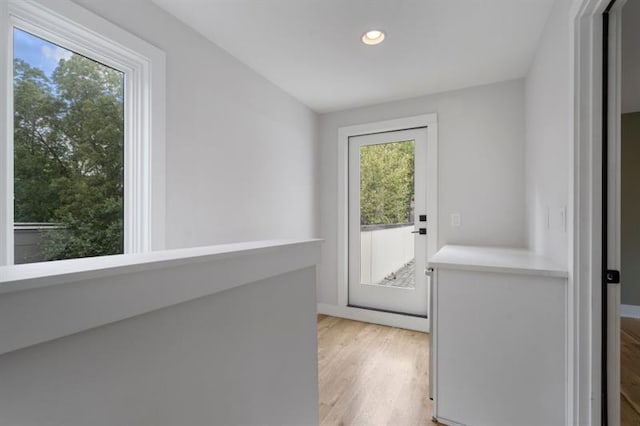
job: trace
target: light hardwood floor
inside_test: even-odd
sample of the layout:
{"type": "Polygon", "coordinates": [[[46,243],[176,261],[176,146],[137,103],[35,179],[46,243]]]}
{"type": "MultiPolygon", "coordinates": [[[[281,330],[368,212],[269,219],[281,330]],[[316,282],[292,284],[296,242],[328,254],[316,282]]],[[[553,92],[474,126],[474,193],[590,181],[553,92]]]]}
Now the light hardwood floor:
{"type": "Polygon", "coordinates": [[[640,425],[640,319],[621,318],[621,422],[622,426],[636,426],[640,425]]]}
{"type": "MultiPolygon", "coordinates": [[[[431,404],[428,398],[428,336],[423,333],[347,320],[323,315],[318,315],[319,383],[320,402],[319,411],[321,425],[392,425],[396,426],[431,425],[431,404]]],[[[621,318],[621,426],[640,426],[640,319],[621,318]]]]}
{"type": "Polygon", "coordinates": [[[320,315],[318,319],[319,358],[319,413],[321,425],[387,425],[402,426],[435,425],[431,421],[431,403],[428,398],[428,335],[423,333],[320,315]]]}

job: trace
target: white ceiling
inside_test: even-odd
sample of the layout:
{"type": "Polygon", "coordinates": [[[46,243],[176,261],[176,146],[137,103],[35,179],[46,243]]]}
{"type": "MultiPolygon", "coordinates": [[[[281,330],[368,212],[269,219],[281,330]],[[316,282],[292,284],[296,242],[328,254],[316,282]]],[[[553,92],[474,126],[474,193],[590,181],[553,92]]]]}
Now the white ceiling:
{"type": "Polygon", "coordinates": [[[327,112],[522,77],[526,74],[554,0],[152,0],[156,3],[317,112],[327,112]],[[377,46],[367,46],[360,42],[361,33],[373,28],[383,29],[387,34],[385,42],[377,46]]]}

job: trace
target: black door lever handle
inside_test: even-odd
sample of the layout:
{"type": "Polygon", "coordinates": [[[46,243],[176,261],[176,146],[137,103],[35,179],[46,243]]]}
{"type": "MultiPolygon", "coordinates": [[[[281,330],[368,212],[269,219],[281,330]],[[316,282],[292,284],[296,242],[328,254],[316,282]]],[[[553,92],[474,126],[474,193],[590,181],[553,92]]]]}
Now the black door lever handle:
{"type": "Polygon", "coordinates": [[[417,230],[410,232],[415,234],[416,233],[422,235],[426,235],[427,233],[427,232],[426,228],[420,228],[417,230]]]}

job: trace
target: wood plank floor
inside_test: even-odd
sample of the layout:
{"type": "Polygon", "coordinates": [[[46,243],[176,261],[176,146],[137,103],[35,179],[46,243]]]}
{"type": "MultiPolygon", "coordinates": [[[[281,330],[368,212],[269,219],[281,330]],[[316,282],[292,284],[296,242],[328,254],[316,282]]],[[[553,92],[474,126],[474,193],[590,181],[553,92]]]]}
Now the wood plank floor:
{"type": "Polygon", "coordinates": [[[636,426],[640,425],[640,319],[625,318],[621,318],[621,422],[622,426],[636,426]]]}
{"type": "Polygon", "coordinates": [[[431,403],[428,398],[428,336],[424,333],[318,315],[319,361],[319,413],[321,425],[346,425],[371,426],[386,425],[402,426],[435,425],[431,421],[431,403]]]}
{"type": "MultiPolygon", "coordinates": [[[[431,421],[431,404],[428,398],[428,336],[423,333],[347,320],[323,315],[318,315],[319,383],[320,402],[319,411],[321,425],[352,425],[365,426],[392,425],[396,426],[435,425],[431,421]]],[[[621,426],[640,426],[640,319],[621,318],[621,426]]]]}

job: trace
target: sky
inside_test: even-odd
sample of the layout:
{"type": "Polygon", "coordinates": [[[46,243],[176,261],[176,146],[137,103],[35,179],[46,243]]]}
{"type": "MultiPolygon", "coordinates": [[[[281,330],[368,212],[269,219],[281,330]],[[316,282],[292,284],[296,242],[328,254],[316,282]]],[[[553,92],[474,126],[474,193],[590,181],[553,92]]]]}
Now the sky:
{"type": "Polygon", "coordinates": [[[43,71],[46,75],[50,77],[52,73],[58,65],[60,59],[69,59],[73,53],[68,50],[25,32],[14,27],[14,58],[22,59],[30,65],[43,71]]]}

